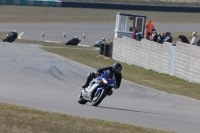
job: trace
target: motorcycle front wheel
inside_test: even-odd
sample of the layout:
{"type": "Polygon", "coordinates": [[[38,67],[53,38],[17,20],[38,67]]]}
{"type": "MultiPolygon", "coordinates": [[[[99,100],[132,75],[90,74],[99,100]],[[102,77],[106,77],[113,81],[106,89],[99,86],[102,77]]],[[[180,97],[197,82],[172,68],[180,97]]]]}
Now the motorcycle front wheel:
{"type": "Polygon", "coordinates": [[[78,98],[78,102],[81,104],[86,104],[87,103],[86,99],[85,101],[82,95],[82,91],[78,98]]]}
{"type": "Polygon", "coordinates": [[[104,98],[105,97],[105,93],[106,93],[105,89],[103,89],[96,95],[98,96],[94,96],[92,102],[93,107],[94,106],[98,106],[104,98]]]}

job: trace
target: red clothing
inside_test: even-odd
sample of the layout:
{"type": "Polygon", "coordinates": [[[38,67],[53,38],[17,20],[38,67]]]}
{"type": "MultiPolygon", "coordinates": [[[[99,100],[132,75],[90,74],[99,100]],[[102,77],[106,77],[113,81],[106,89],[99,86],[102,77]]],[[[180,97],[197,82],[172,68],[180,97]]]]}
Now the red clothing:
{"type": "Polygon", "coordinates": [[[146,26],[146,30],[147,28],[146,32],[152,32],[152,29],[154,29],[154,26],[152,22],[149,22],[146,26]]]}
{"type": "Polygon", "coordinates": [[[149,22],[146,26],[146,39],[150,39],[151,34],[152,36],[152,31],[154,28],[154,26],[152,22],[149,22]]]}
{"type": "Polygon", "coordinates": [[[136,32],[132,32],[132,39],[134,39],[135,33],[136,32]]]}

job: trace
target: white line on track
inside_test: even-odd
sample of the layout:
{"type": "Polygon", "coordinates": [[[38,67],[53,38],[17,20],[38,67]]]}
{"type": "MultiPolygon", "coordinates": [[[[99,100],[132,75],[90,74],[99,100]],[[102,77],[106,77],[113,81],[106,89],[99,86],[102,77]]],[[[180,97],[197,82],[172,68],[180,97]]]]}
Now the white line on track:
{"type": "Polygon", "coordinates": [[[78,46],[90,47],[91,46],[87,45],[78,44],[78,46]]]}
{"type": "Polygon", "coordinates": [[[20,33],[20,35],[18,37],[18,39],[21,39],[21,35],[23,35],[25,33],[24,32],[20,33]]]}
{"type": "Polygon", "coordinates": [[[50,42],[57,43],[61,43],[56,41],[45,40],[45,42],[50,42]]]}

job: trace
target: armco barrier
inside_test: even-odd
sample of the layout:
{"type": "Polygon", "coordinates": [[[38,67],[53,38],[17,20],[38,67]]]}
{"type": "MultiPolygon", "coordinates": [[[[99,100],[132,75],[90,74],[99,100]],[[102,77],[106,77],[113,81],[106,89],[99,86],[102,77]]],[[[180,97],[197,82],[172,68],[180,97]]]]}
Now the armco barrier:
{"type": "Polygon", "coordinates": [[[61,7],[61,3],[62,3],[61,1],[47,0],[0,0],[0,5],[22,5],[37,6],[46,6],[57,7],[61,7]]]}
{"type": "Polygon", "coordinates": [[[141,5],[127,4],[123,4],[107,3],[99,3],[83,2],[76,2],[64,1],[66,2],[62,2],[62,7],[73,7],[84,8],[88,8],[105,9],[109,9],[126,10],[137,10],[152,11],[156,11],[173,12],[200,12],[200,7],[195,6],[191,7],[175,6],[170,6],[148,5],[141,5]]]}
{"type": "Polygon", "coordinates": [[[11,5],[13,5],[14,4],[14,0],[6,0],[6,4],[11,5]]]}
{"type": "Polygon", "coordinates": [[[73,2],[69,1],[61,2],[63,1],[41,0],[0,0],[0,6],[1,4],[4,5],[6,4],[11,5],[20,5],[39,6],[43,6],[62,7],[68,7],[87,8],[104,9],[108,9],[127,10],[135,10],[152,11],[156,11],[173,12],[200,12],[200,7],[195,6],[191,7],[175,6],[168,6],[150,5],[144,5],[124,4],[106,3],[100,3],[82,2],[73,2]]]}
{"type": "Polygon", "coordinates": [[[20,0],[20,5],[27,5],[28,3],[28,1],[26,0],[20,0]]]}

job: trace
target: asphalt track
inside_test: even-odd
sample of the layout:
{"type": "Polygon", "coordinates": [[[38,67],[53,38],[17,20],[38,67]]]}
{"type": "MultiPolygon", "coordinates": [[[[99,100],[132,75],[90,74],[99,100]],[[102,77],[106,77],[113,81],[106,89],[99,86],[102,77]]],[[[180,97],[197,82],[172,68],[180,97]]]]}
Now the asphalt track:
{"type": "MultiPolygon", "coordinates": [[[[0,31],[2,31],[9,32],[14,30],[15,29],[20,33],[24,32],[24,33],[21,37],[21,39],[35,40],[42,41],[48,40],[50,41],[65,42],[69,39],[75,36],[78,36],[80,40],[81,38],[81,42],[80,44],[92,46],[94,45],[95,41],[101,40],[103,38],[109,39],[114,37],[114,32],[115,24],[113,23],[95,23],[91,24],[87,23],[66,23],[62,24],[58,23],[50,24],[39,24],[35,23],[33,24],[0,24],[0,31]],[[66,38],[61,37],[64,31],[66,34],[66,38]],[[43,29],[45,37],[40,37],[43,29]],[[82,38],[83,32],[85,32],[85,34],[86,38],[82,38]]],[[[198,24],[188,25],[190,24],[154,24],[156,29],[159,33],[162,33],[167,31],[172,32],[192,32],[200,29],[200,25],[198,24]]],[[[189,40],[192,38],[188,38],[189,40]]]]}
{"type": "MultiPolygon", "coordinates": [[[[84,83],[87,73],[96,70],[89,67],[73,61],[63,58],[40,49],[36,47],[38,45],[29,45],[13,43],[5,43],[1,42],[0,45],[0,101],[2,102],[25,106],[38,109],[45,110],[67,114],[92,118],[96,118],[111,121],[115,121],[125,123],[152,128],[179,132],[182,133],[200,133],[200,101],[159,91],[143,86],[124,80],[122,82],[120,89],[114,91],[113,95],[105,98],[99,107],[93,107],[90,102],[83,106],[77,103],[77,98],[81,90],[80,86],[84,83]]],[[[11,27],[4,27],[0,24],[1,31],[10,31],[11,27]]],[[[36,33],[32,33],[33,40],[39,38],[36,33]]],[[[28,32],[30,31],[25,29],[19,29],[18,31],[28,32]]],[[[21,38],[30,37],[25,34],[21,38]]],[[[26,29],[31,29],[27,25],[26,29]]],[[[35,27],[36,30],[41,28],[35,27]]]]}

